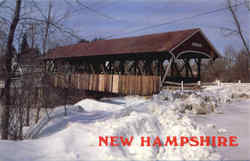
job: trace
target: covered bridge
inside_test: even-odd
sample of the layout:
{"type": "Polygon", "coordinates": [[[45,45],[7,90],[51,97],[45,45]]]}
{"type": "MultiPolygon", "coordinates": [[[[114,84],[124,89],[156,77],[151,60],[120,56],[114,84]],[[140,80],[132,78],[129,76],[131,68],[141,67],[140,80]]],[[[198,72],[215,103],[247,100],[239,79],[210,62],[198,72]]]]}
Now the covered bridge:
{"type": "MultiPolygon", "coordinates": [[[[129,94],[139,94],[146,95],[159,92],[160,86],[170,82],[180,82],[189,83],[199,81],[202,75],[201,68],[202,59],[209,59],[214,60],[219,57],[219,54],[200,29],[191,29],[186,30],[140,36],[106,40],[99,40],[89,43],[85,42],[67,46],[59,47],[49,51],[43,59],[45,60],[47,69],[54,72],[65,73],[70,73],[71,77],[71,80],[76,88],[106,92],[129,94]],[[142,92],[144,88],[151,88],[147,91],[142,92]]],[[[58,80],[56,84],[58,85],[58,80]]]]}

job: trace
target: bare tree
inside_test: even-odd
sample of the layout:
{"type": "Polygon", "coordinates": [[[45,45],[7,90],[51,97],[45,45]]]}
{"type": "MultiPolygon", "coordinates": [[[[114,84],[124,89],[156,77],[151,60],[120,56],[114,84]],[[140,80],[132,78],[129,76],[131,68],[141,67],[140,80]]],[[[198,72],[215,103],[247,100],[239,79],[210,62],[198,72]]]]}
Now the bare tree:
{"type": "MultiPolygon", "coordinates": [[[[19,79],[22,85],[15,90],[19,91],[20,95],[15,95],[12,81],[12,77],[16,76],[13,67],[13,58],[17,55],[13,53],[13,44],[18,45],[23,40],[23,36],[27,34],[27,40],[31,40],[31,49],[37,48],[36,44],[41,44],[39,49],[45,54],[50,46],[51,41],[58,42],[57,36],[59,35],[67,41],[69,37],[78,38],[71,29],[67,29],[62,23],[65,19],[67,14],[60,17],[53,15],[53,8],[52,1],[49,1],[48,6],[48,13],[43,13],[44,10],[41,9],[37,1],[31,0],[29,2],[20,0],[16,0],[16,5],[14,11],[11,6],[7,8],[14,12],[13,19],[10,21],[5,18],[0,16],[0,23],[4,24],[4,27],[9,27],[9,32],[7,36],[5,55],[1,57],[0,61],[3,63],[6,75],[5,87],[3,91],[1,91],[1,100],[4,107],[1,118],[1,131],[2,139],[7,139],[11,136],[15,139],[22,139],[22,126],[30,124],[29,113],[30,107],[37,107],[37,115],[36,122],[39,120],[40,110],[44,105],[46,109],[54,106],[58,94],[54,91],[49,90],[51,93],[46,92],[50,86],[48,82],[45,86],[39,86],[39,83],[35,83],[34,80],[42,79],[46,79],[49,73],[35,70],[37,67],[39,68],[41,64],[37,63],[32,65],[32,69],[22,75],[19,79]],[[41,15],[37,17],[31,14],[30,14],[35,8],[41,15]],[[26,97],[22,99],[22,95],[33,96],[35,97],[26,97]],[[65,37],[60,35],[67,35],[65,37]],[[26,8],[31,8],[30,10],[26,8]]],[[[20,52],[26,52],[26,50],[20,50],[20,52]]],[[[0,6],[4,4],[1,1],[0,6]]]]}
{"type": "MultiPolygon", "coordinates": [[[[248,56],[250,56],[249,45],[250,44],[248,44],[246,39],[241,25],[235,10],[235,7],[233,7],[232,2],[232,0],[227,0],[228,7],[234,21],[234,23],[237,29],[237,33],[238,33],[243,44],[247,52],[248,56]]],[[[247,5],[249,2],[247,4],[247,0],[246,3],[247,5]]]]}

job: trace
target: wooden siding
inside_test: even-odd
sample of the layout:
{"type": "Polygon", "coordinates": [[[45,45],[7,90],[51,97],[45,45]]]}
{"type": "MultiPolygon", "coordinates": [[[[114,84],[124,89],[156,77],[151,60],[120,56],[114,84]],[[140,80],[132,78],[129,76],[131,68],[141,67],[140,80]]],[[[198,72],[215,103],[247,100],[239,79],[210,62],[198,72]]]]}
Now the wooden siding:
{"type": "Polygon", "coordinates": [[[151,95],[159,92],[160,88],[160,77],[158,76],[147,76],[139,75],[141,76],[129,75],[121,75],[99,74],[73,74],[70,76],[61,75],[57,74],[56,76],[53,76],[52,80],[55,87],[64,88],[73,88],[83,90],[102,92],[113,93],[124,95],[151,95]]]}

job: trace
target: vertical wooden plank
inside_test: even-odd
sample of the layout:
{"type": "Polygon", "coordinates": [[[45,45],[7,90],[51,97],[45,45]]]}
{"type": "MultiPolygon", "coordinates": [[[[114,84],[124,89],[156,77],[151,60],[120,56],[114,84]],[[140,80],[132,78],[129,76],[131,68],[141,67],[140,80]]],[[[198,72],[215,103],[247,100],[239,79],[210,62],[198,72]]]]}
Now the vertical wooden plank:
{"type": "Polygon", "coordinates": [[[103,74],[104,81],[103,86],[103,91],[106,92],[107,92],[107,83],[108,79],[107,74],[103,74]]]}
{"type": "Polygon", "coordinates": [[[109,76],[110,80],[109,81],[109,92],[112,92],[113,84],[113,75],[111,73],[109,76]]]}
{"type": "Polygon", "coordinates": [[[137,77],[138,76],[134,75],[134,95],[137,95],[137,77]]]}
{"type": "Polygon", "coordinates": [[[78,80],[77,78],[78,84],[78,89],[81,89],[81,78],[82,74],[78,74],[78,80]]]}
{"type": "Polygon", "coordinates": [[[125,95],[127,95],[127,90],[126,85],[127,87],[126,82],[126,77],[121,75],[121,76],[123,80],[122,87],[123,85],[123,90],[122,90],[125,95]]]}
{"type": "Polygon", "coordinates": [[[99,81],[98,85],[99,87],[98,86],[98,91],[104,92],[105,90],[105,75],[103,74],[99,74],[98,77],[99,77],[99,81]]]}
{"type": "Polygon", "coordinates": [[[87,90],[89,89],[90,79],[90,75],[88,74],[84,74],[84,81],[81,83],[83,83],[83,87],[86,91],[87,90]],[[85,80],[86,78],[86,82],[85,84],[85,80]]]}
{"type": "Polygon", "coordinates": [[[96,78],[94,73],[92,76],[93,81],[92,79],[93,82],[92,83],[92,91],[95,91],[96,78]]]}
{"type": "Polygon", "coordinates": [[[122,87],[123,85],[123,91],[122,89],[123,94],[127,95],[128,88],[126,88],[127,86],[127,77],[126,76],[122,76],[121,74],[121,76],[123,80],[122,87]]]}
{"type": "Polygon", "coordinates": [[[150,81],[151,79],[150,83],[151,81],[151,89],[150,94],[151,96],[154,92],[154,76],[150,76],[150,81]]]}
{"type": "Polygon", "coordinates": [[[80,74],[79,77],[79,82],[80,86],[79,89],[84,90],[84,85],[85,75],[84,74],[80,74]]]}
{"type": "Polygon", "coordinates": [[[109,92],[111,92],[112,94],[113,84],[113,75],[111,73],[109,76],[110,80],[109,81],[109,92]]]}
{"type": "Polygon", "coordinates": [[[124,76],[125,78],[126,86],[125,84],[126,91],[126,95],[129,95],[130,93],[130,86],[129,88],[130,84],[129,86],[129,81],[131,78],[131,76],[129,74],[128,76],[124,76]]]}
{"type": "Polygon", "coordinates": [[[91,82],[91,74],[89,74],[89,80],[87,90],[90,90],[91,82]]]}
{"type": "MultiPolygon", "coordinates": [[[[155,86],[156,90],[155,88],[155,93],[156,93],[160,92],[158,90],[158,84],[161,84],[160,83],[160,76],[156,76],[155,81],[155,86]]],[[[159,86],[160,86],[161,85],[159,85],[159,86]]]]}
{"type": "Polygon", "coordinates": [[[76,89],[79,89],[79,74],[75,74],[76,76],[76,85],[77,83],[76,89]]]}
{"type": "Polygon", "coordinates": [[[94,91],[98,91],[98,86],[99,82],[98,75],[96,74],[94,74],[94,83],[95,81],[94,86],[94,91]]]}
{"type": "Polygon", "coordinates": [[[132,78],[132,82],[129,83],[132,85],[132,93],[130,94],[135,95],[136,95],[136,75],[133,75],[132,78]]]}
{"type": "Polygon", "coordinates": [[[81,89],[85,90],[89,90],[89,84],[88,86],[89,82],[89,77],[88,76],[90,75],[86,74],[81,74],[81,89]]]}
{"type": "Polygon", "coordinates": [[[95,76],[96,80],[95,89],[95,91],[99,91],[99,88],[98,90],[99,86],[99,76],[101,75],[97,74],[95,76]]]}
{"type": "Polygon", "coordinates": [[[143,75],[139,76],[141,77],[140,82],[141,86],[140,95],[144,95],[144,85],[143,87],[144,79],[143,81],[144,77],[143,75]]]}
{"type": "Polygon", "coordinates": [[[86,80],[85,74],[81,74],[80,77],[80,89],[85,90],[85,86],[86,80]]]}
{"type": "Polygon", "coordinates": [[[92,90],[93,79],[93,75],[91,73],[89,76],[89,83],[88,87],[89,85],[88,89],[91,90],[92,90]]]}
{"type": "Polygon", "coordinates": [[[129,94],[128,82],[129,76],[121,75],[123,78],[123,82],[124,82],[123,86],[123,90],[126,96],[127,95],[129,94]]]}
{"type": "Polygon", "coordinates": [[[83,74],[78,74],[78,89],[82,89],[82,82],[83,82],[82,78],[83,74]]]}
{"type": "Polygon", "coordinates": [[[151,82],[151,94],[150,94],[151,96],[154,92],[154,76],[150,76],[151,82]]]}
{"type": "Polygon", "coordinates": [[[95,85],[94,90],[97,91],[98,91],[99,83],[99,75],[97,74],[95,74],[95,85]]]}
{"type": "Polygon", "coordinates": [[[126,95],[151,95],[159,92],[160,88],[160,76],[149,76],[125,75],[97,74],[72,74],[71,77],[71,81],[70,83],[68,77],[69,76],[56,74],[56,75],[51,77],[52,82],[55,87],[65,88],[70,87],[77,89],[96,91],[105,92],[120,93],[126,95]]]}
{"type": "Polygon", "coordinates": [[[106,90],[106,85],[107,79],[107,75],[103,74],[102,73],[103,77],[103,86],[102,89],[104,93],[106,90]]]}
{"type": "Polygon", "coordinates": [[[157,77],[156,82],[156,92],[157,94],[160,90],[160,77],[157,77]]]}
{"type": "Polygon", "coordinates": [[[143,82],[144,81],[143,85],[144,87],[143,86],[144,90],[144,96],[146,96],[147,95],[150,88],[149,84],[149,80],[147,76],[144,76],[143,82]]]}
{"type": "Polygon", "coordinates": [[[124,81],[125,81],[124,77],[121,75],[119,75],[120,80],[119,85],[119,93],[123,94],[127,94],[125,92],[125,86],[124,88],[125,84],[124,81]]]}
{"type": "Polygon", "coordinates": [[[106,74],[106,80],[105,84],[106,82],[106,87],[105,92],[109,92],[109,88],[110,80],[110,75],[106,74]]]}
{"type": "Polygon", "coordinates": [[[157,93],[156,92],[156,86],[157,76],[153,76],[153,94],[157,93]]]}
{"type": "Polygon", "coordinates": [[[129,86],[130,90],[129,93],[130,95],[134,95],[134,77],[135,76],[131,75],[129,81],[129,86]]]}
{"type": "Polygon", "coordinates": [[[147,84],[148,86],[148,81],[146,76],[142,76],[142,83],[143,91],[143,95],[146,96],[147,94],[147,89],[148,91],[147,84]]]}
{"type": "Polygon", "coordinates": [[[137,79],[138,81],[138,76],[136,74],[135,76],[135,95],[139,95],[137,94],[138,82],[137,79]]]}
{"type": "Polygon", "coordinates": [[[119,91],[119,84],[120,80],[119,75],[113,75],[113,80],[112,84],[113,84],[112,88],[112,92],[114,93],[118,93],[119,91]]]}
{"type": "Polygon", "coordinates": [[[109,75],[111,76],[110,85],[110,92],[112,92],[113,88],[113,78],[114,80],[113,75],[109,75]]]}
{"type": "Polygon", "coordinates": [[[91,90],[94,91],[95,91],[95,74],[92,74],[92,85],[91,90]]]}
{"type": "Polygon", "coordinates": [[[154,77],[153,76],[149,76],[151,89],[150,90],[150,94],[148,95],[152,95],[153,93],[154,87],[154,83],[153,85],[154,81],[153,82],[154,77]]]}
{"type": "Polygon", "coordinates": [[[143,81],[144,77],[144,76],[141,75],[140,83],[141,85],[140,95],[143,95],[144,91],[144,85],[143,87],[144,79],[143,81]]]}
{"type": "Polygon", "coordinates": [[[126,96],[127,95],[128,95],[129,90],[128,86],[128,82],[129,76],[122,76],[124,80],[123,82],[124,82],[123,86],[124,84],[123,89],[123,90],[126,96]]]}
{"type": "Polygon", "coordinates": [[[124,88],[123,85],[123,77],[119,75],[119,88],[118,92],[121,94],[124,94],[123,89],[124,88]]]}
{"type": "Polygon", "coordinates": [[[137,95],[141,95],[141,76],[139,76],[141,75],[137,76],[137,85],[136,90],[137,92],[136,93],[137,95]]]}
{"type": "Polygon", "coordinates": [[[148,82],[148,86],[151,88],[148,88],[148,92],[147,95],[151,95],[153,92],[153,80],[152,82],[153,77],[151,76],[147,76],[148,82]]]}
{"type": "MultiPolygon", "coordinates": [[[[118,75],[119,79],[118,84],[118,93],[120,93],[121,95],[123,87],[122,85],[122,81],[123,81],[121,76],[118,75]]],[[[114,86],[113,85],[113,87],[114,87],[114,86]]]]}
{"type": "Polygon", "coordinates": [[[130,93],[130,86],[129,88],[130,84],[129,86],[129,80],[132,78],[130,77],[132,76],[128,75],[126,76],[125,77],[125,84],[126,88],[125,86],[126,90],[126,95],[129,95],[130,93]]]}
{"type": "Polygon", "coordinates": [[[83,74],[82,79],[83,77],[82,82],[82,87],[84,90],[88,90],[89,88],[89,74],[83,74]]]}
{"type": "Polygon", "coordinates": [[[147,81],[147,85],[145,86],[146,88],[146,96],[149,95],[149,94],[151,90],[151,86],[150,82],[151,84],[150,77],[151,76],[145,76],[147,81]]]}
{"type": "Polygon", "coordinates": [[[149,89],[147,91],[147,95],[146,93],[147,97],[149,95],[151,95],[152,88],[152,84],[151,80],[152,82],[151,76],[147,76],[148,84],[147,86],[150,87],[146,89],[149,89]]]}
{"type": "Polygon", "coordinates": [[[97,87],[97,91],[100,91],[101,93],[102,89],[102,75],[100,74],[98,75],[99,79],[99,82],[97,87]]]}

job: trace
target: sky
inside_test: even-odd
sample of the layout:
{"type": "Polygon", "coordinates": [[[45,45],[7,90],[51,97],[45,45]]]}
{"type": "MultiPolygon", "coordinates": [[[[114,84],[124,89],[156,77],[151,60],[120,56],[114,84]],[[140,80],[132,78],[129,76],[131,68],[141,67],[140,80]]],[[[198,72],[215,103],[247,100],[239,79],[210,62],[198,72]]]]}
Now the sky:
{"type": "MultiPolygon", "coordinates": [[[[226,7],[226,0],[79,0],[83,5],[75,2],[78,0],[52,0],[53,6],[52,13],[54,17],[59,17],[66,13],[70,13],[68,17],[63,22],[64,25],[74,30],[78,36],[84,39],[104,38],[107,39],[133,36],[164,32],[187,29],[194,28],[201,28],[201,29],[219,52],[223,53],[225,48],[231,45],[236,49],[242,49],[241,41],[237,34],[231,35],[221,29],[222,27],[226,27],[232,29],[236,28],[230,12],[227,10],[215,11],[226,7]],[[206,15],[199,15],[208,12],[213,12],[206,15]]],[[[249,42],[250,33],[249,28],[249,14],[250,12],[243,4],[237,8],[237,14],[240,20],[244,32],[249,42]]],[[[48,4],[48,0],[36,0],[41,8],[43,8],[45,14],[48,4]]],[[[244,2],[244,0],[239,0],[240,2],[244,2]]]]}

